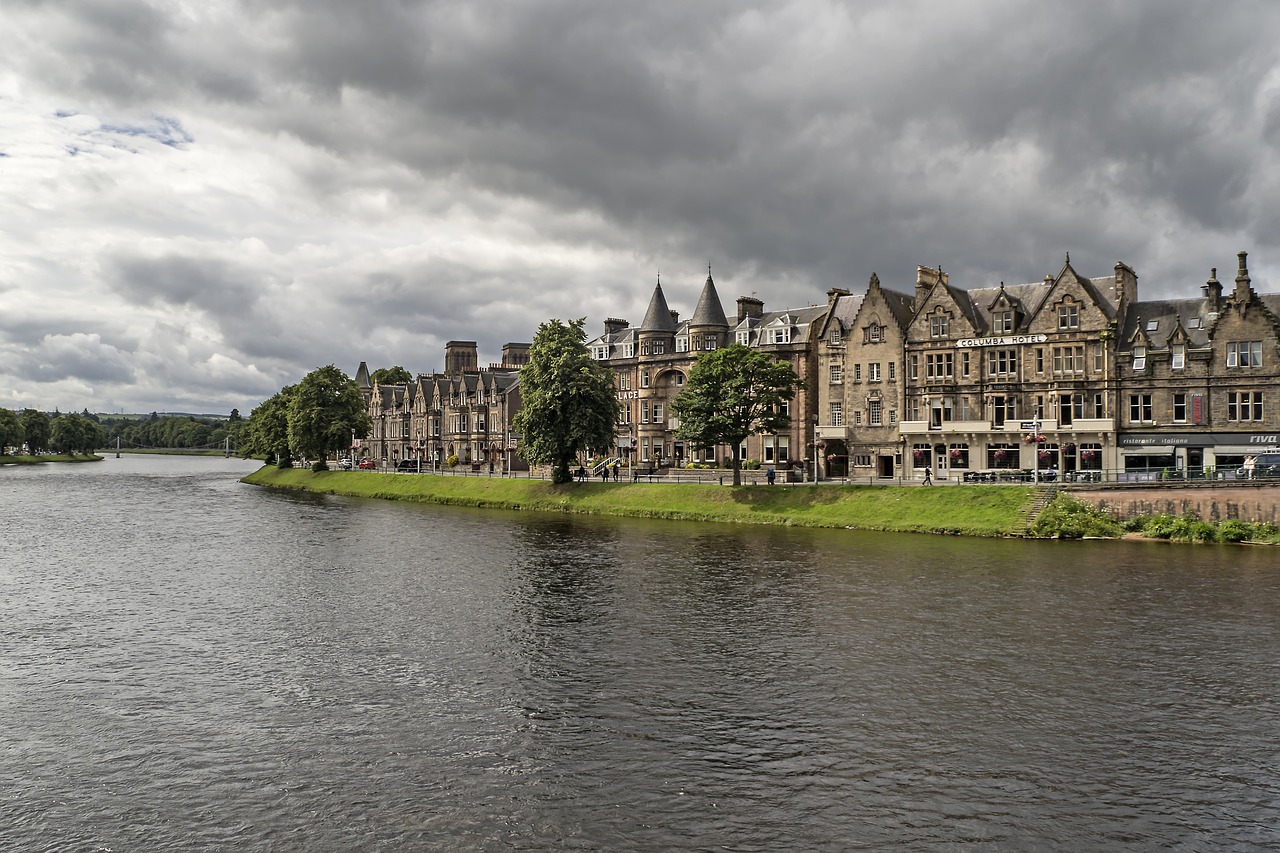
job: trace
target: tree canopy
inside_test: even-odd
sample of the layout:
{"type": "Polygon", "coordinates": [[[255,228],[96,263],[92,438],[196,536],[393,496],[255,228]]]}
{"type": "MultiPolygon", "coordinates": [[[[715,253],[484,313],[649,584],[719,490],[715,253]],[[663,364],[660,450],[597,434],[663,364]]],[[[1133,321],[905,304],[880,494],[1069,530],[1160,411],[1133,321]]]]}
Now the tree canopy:
{"type": "Polygon", "coordinates": [[[409,384],[412,380],[411,374],[402,366],[397,365],[390,368],[380,368],[374,371],[370,377],[370,383],[377,385],[402,384],[409,384]]]}
{"type": "Polygon", "coordinates": [[[521,453],[531,463],[553,465],[553,483],[571,482],[570,464],[578,452],[605,451],[613,442],[621,408],[614,387],[613,373],[593,360],[585,344],[584,317],[567,323],[555,318],[541,324],[531,344],[528,363],[520,370],[521,409],[513,419],[514,430],[521,435],[521,453]]]}
{"type": "Polygon", "coordinates": [[[263,456],[282,464],[291,458],[288,428],[288,412],[296,386],[286,386],[253,410],[242,432],[240,448],[242,456],[263,456]]]}
{"type": "Polygon", "coordinates": [[[24,431],[26,444],[30,453],[38,453],[49,449],[50,433],[50,419],[40,411],[28,408],[23,410],[19,418],[24,431]]]}
{"type": "Polygon", "coordinates": [[[741,444],[749,435],[784,430],[790,426],[787,403],[803,384],[789,364],[777,360],[770,354],[737,343],[702,354],[694,364],[684,388],[671,403],[671,412],[681,420],[677,436],[705,449],[724,443],[732,447],[733,485],[741,485],[741,444]]]}
{"type": "Polygon", "coordinates": [[[19,415],[11,410],[0,408],[0,455],[4,455],[10,446],[20,451],[25,439],[25,431],[21,422],[19,415]]]}
{"type": "Polygon", "coordinates": [[[288,444],[300,455],[323,461],[328,453],[350,449],[353,436],[362,438],[368,435],[371,424],[363,397],[355,381],[331,364],[312,371],[296,386],[288,407],[288,444]]]}
{"type": "Polygon", "coordinates": [[[57,453],[72,454],[90,454],[105,443],[106,436],[104,430],[95,422],[80,415],[68,414],[55,417],[50,426],[50,445],[57,453]]]}

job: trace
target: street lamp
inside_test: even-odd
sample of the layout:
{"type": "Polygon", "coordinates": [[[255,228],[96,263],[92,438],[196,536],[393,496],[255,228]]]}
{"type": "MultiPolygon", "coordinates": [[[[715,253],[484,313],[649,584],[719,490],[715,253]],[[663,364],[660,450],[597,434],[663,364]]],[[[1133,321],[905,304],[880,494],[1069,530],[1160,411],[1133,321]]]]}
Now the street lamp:
{"type": "Polygon", "coordinates": [[[818,482],[818,457],[819,453],[818,436],[818,431],[819,415],[815,413],[812,417],[814,426],[812,446],[813,446],[813,480],[815,484],[818,482]]]}

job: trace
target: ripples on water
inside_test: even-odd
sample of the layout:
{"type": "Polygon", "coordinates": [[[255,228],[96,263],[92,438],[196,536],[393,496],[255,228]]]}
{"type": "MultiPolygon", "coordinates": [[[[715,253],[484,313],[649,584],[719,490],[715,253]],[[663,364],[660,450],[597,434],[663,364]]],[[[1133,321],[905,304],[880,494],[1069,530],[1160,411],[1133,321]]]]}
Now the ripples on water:
{"type": "Polygon", "coordinates": [[[1271,550],[1094,543],[1062,545],[573,518],[411,506],[267,492],[236,483],[244,462],[136,457],[89,465],[0,471],[0,747],[0,849],[47,851],[246,850],[278,851],[439,850],[1261,849],[1280,846],[1277,560],[1271,550]]]}

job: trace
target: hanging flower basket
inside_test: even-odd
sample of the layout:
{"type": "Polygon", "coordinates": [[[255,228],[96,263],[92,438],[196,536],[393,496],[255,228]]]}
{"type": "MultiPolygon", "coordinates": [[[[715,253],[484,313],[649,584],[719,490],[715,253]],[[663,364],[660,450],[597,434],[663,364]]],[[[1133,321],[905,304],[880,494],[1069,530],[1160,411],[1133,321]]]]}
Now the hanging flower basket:
{"type": "Polygon", "coordinates": [[[1077,447],[1075,443],[1068,443],[1064,449],[1066,453],[1070,454],[1075,453],[1077,447]]]}
{"type": "Polygon", "coordinates": [[[966,451],[958,448],[954,448],[949,451],[949,456],[952,461],[960,461],[966,458],[966,451]]]}
{"type": "Polygon", "coordinates": [[[925,464],[926,457],[924,450],[917,449],[913,451],[913,461],[916,467],[919,467],[925,464]]]}
{"type": "Polygon", "coordinates": [[[994,462],[1001,463],[1007,460],[1007,452],[1004,450],[996,450],[993,455],[994,462]]]}
{"type": "Polygon", "coordinates": [[[1038,462],[1043,465],[1053,462],[1055,455],[1053,451],[1045,450],[1038,450],[1038,462]]]}
{"type": "Polygon", "coordinates": [[[1094,449],[1087,449],[1082,451],[1080,455],[1082,460],[1089,462],[1094,461],[1098,456],[1098,451],[1094,449]]]}
{"type": "Polygon", "coordinates": [[[1045,441],[1047,437],[1042,434],[1027,434],[1023,440],[1027,443],[1041,443],[1045,441]]]}

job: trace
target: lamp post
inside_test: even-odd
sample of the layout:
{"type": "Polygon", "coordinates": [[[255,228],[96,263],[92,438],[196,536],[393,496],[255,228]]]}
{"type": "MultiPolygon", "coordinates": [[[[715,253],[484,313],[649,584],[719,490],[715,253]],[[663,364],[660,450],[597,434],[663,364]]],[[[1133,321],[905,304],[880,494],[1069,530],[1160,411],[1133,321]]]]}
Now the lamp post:
{"type": "Polygon", "coordinates": [[[818,428],[819,416],[815,413],[812,417],[814,426],[812,446],[813,448],[813,480],[815,484],[818,482],[818,457],[819,453],[818,436],[818,428]]]}

